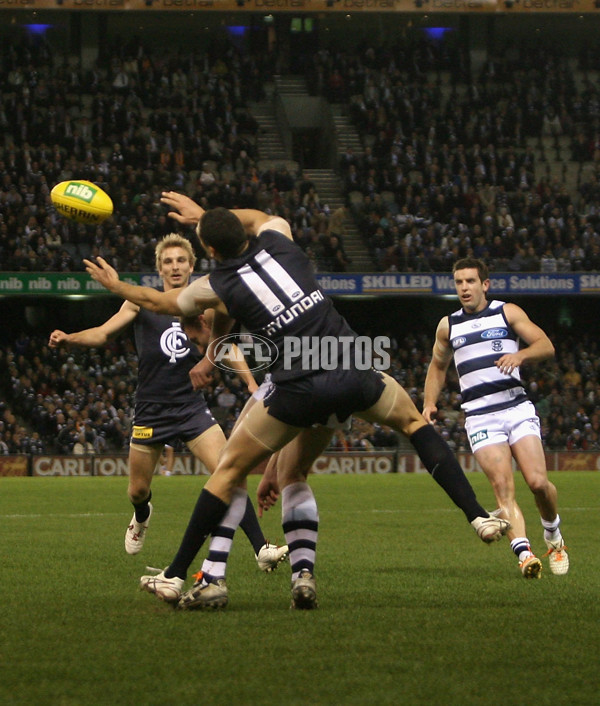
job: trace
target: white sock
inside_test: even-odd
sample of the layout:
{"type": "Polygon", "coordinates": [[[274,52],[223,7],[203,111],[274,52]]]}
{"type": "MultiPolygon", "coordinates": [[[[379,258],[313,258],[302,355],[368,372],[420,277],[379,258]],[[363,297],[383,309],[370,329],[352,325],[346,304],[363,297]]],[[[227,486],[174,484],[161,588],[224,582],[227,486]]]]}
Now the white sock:
{"type": "Polygon", "coordinates": [[[540,517],[541,523],[544,528],[544,536],[545,540],[552,542],[557,542],[562,536],[559,528],[560,524],[560,516],[557,514],[555,519],[552,521],[547,521],[540,517]]]}

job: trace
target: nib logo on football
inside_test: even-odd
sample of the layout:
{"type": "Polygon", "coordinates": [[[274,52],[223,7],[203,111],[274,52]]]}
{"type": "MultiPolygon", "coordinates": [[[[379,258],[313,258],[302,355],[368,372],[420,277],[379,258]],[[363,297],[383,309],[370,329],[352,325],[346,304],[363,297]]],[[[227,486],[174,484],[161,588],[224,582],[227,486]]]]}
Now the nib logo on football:
{"type": "Polygon", "coordinates": [[[87,203],[91,202],[95,195],[96,191],[87,185],[76,182],[71,182],[67,187],[65,191],[65,195],[72,196],[81,199],[87,203]]]}

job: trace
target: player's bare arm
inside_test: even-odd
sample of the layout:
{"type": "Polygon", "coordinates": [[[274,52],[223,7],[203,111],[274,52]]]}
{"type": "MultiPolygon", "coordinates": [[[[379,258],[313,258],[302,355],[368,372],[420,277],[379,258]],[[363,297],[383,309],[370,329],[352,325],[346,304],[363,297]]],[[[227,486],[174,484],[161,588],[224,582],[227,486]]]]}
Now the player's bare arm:
{"type": "Polygon", "coordinates": [[[182,313],[177,304],[177,299],[180,293],[181,289],[174,289],[167,292],[160,292],[152,288],[129,284],[119,279],[119,276],[115,269],[99,256],[96,263],[86,259],[83,262],[89,275],[107,289],[117,295],[133,303],[156,313],[178,315],[182,313]]]}
{"type": "Polygon", "coordinates": [[[262,517],[263,513],[269,510],[269,508],[275,505],[280,495],[280,488],[277,476],[277,460],[279,451],[270,458],[257,488],[257,502],[259,510],[259,517],[262,517]]]}
{"type": "Polygon", "coordinates": [[[234,344],[231,348],[231,354],[227,356],[227,361],[229,365],[240,379],[246,386],[250,394],[252,394],[258,389],[258,385],[248,366],[247,362],[241,350],[234,344]]]}
{"type": "Polygon", "coordinates": [[[553,357],[555,352],[554,346],[544,331],[529,319],[525,311],[520,307],[511,303],[504,305],[504,312],[508,322],[519,336],[527,345],[516,353],[503,355],[495,363],[501,372],[510,375],[514,369],[527,362],[538,362],[553,357]]]}
{"type": "Polygon", "coordinates": [[[177,290],[177,306],[180,314],[185,317],[192,317],[204,313],[206,309],[214,309],[219,308],[226,311],[225,307],[218,296],[212,288],[210,284],[209,276],[206,275],[197,279],[185,288],[177,290]]]}
{"type": "Polygon", "coordinates": [[[132,323],[139,311],[139,307],[129,301],[125,301],[117,313],[100,326],[68,334],[60,330],[56,330],[51,333],[48,345],[52,348],[56,348],[62,345],[72,346],[96,347],[105,345],[108,341],[115,337],[132,323]]]}
{"type": "Polygon", "coordinates": [[[254,209],[231,209],[229,211],[239,219],[248,235],[258,235],[265,230],[274,230],[280,233],[289,239],[293,241],[290,225],[284,218],[278,216],[270,215],[254,209]]]}
{"type": "Polygon", "coordinates": [[[440,321],[437,328],[435,342],[433,348],[431,361],[427,373],[424,388],[424,395],[423,416],[428,423],[432,423],[437,412],[437,402],[440,393],[444,386],[447,370],[452,358],[452,351],[449,344],[449,326],[447,317],[443,317],[440,321]]]}
{"type": "Polygon", "coordinates": [[[211,333],[209,343],[207,349],[207,355],[214,364],[214,348],[213,344],[216,340],[225,336],[230,332],[235,320],[231,317],[230,317],[224,305],[222,303],[219,305],[214,307],[211,329],[211,333]]]}
{"type": "MultiPolygon", "coordinates": [[[[205,350],[205,356],[189,373],[192,385],[195,390],[201,389],[211,381],[215,365],[211,351],[211,342],[220,337],[226,335],[230,331],[233,321],[229,316],[223,303],[219,301],[216,305],[207,310],[204,315],[195,313],[181,317],[182,327],[189,339],[205,350]],[[215,317],[219,318],[216,335],[214,327],[215,317]]],[[[189,307],[189,310],[195,312],[197,307],[194,299],[186,294],[182,308],[189,307]]],[[[247,365],[244,360],[245,368],[251,376],[247,365]]],[[[246,378],[242,377],[245,383],[249,384],[246,378]]]]}
{"type": "Polygon", "coordinates": [[[171,210],[167,215],[183,225],[195,226],[203,215],[204,209],[186,195],[171,191],[162,192],[161,199],[161,203],[166,204],[171,210]]]}
{"type": "MultiPolygon", "coordinates": [[[[258,385],[250,370],[243,354],[237,346],[233,345],[229,354],[224,357],[228,366],[241,380],[247,388],[249,393],[252,394],[258,389],[258,385]]],[[[191,369],[189,375],[193,388],[197,390],[204,388],[212,378],[213,372],[215,365],[208,354],[191,369]]],[[[185,333],[189,332],[184,322],[183,326],[185,333]]]]}
{"type": "MultiPolygon", "coordinates": [[[[255,235],[267,227],[278,231],[292,240],[291,230],[288,223],[281,217],[270,215],[256,209],[232,209],[231,211],[239,218],[248,234],[255,235]]],[[[161,202],[172,209],[167,215],[183,225],[195,226],[204,213],[204,209],[186,195],[171,191],[162,192],[161,202]]]]}

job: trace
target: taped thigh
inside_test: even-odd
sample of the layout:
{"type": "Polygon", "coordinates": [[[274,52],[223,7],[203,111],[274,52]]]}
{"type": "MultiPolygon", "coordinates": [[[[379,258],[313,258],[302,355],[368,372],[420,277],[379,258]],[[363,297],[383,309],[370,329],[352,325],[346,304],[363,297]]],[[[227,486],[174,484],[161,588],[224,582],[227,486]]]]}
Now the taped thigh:
{"type": "Polygon", "coordinates": [[[223,447],[226,441],[225,435],[219,425],[213,425],[196,437],[185,442],[189,450],[196,456],[200,458],[202,454],[200,447],[205,444],[219,444],[218,452],[223,447]]]}
{"type": "MultiPolygon", "coordinates": [[[[375,404],[367,410],[365,418],[372,419],[380,423],[385,423],[390,416],[396,404],[399,390],[399,383],[387,374],[382,372],[381,374],[384,380],[385,386],[381,395],[375,404]]],[[[362,413],[357,413],[356,416],[364,417],[362,413]]]]}
{"type": "Polygon", "coordinates": [[[135,451],[145,454],[156,454],[160,455],[165,444],[147,444],[143,445],[130,442],[130,448],[135,451]]]}

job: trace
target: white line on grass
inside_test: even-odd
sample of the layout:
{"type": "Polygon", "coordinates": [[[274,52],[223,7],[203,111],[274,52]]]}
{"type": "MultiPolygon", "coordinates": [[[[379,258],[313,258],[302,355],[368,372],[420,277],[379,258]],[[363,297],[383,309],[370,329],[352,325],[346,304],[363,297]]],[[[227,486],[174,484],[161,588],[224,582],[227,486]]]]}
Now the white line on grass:
{"type": "Polygon", "coordinates": [[[14,514],[0,515],[0,518],[5,519],[20,519],[43,518],[74,518],[97,517],[120,516],[124,513],[112,512],[114,513],[55,513],[47,514],[49,513],[14,514]]]}
{"type": "MultiPolygon", "coordinates": [[[[409,508],[387,509],[380,509],[372,508],[372,509],[360,511],[352,511],[352,514],[394,514],[412,512],[419,512],[419,514],[438,514],[441,512],[454,512],[458,511],[458,508],[448,508],[424,510],[413,510],[409,508]]],[[[598,511],[598,507],[577,507],[573,508],[569,507],[561,507],[561,513],[572,512],[577,512],[598,511]]]]}

